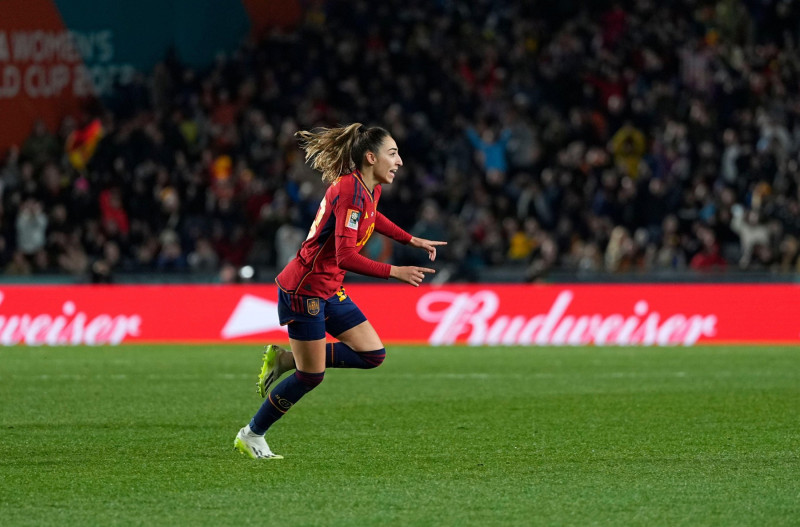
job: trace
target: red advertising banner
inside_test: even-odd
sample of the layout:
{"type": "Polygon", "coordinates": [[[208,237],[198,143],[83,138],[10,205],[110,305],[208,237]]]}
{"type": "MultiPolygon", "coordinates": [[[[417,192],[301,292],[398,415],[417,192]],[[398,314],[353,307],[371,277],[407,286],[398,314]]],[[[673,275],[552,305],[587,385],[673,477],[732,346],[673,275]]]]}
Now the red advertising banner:
{"type": "MultiPolygon", "coordinates": [[[[368,285],[349,285],[346,290],[378,330],[384,343],[498,345],[683,345],[722,343],[755,343],[800,344],[800,285],[468,285],[410,287],[402,284],[368,285]]],[[[287,342],[287,332],[278,324],[275,287],[268,285],[198,285],[127,286],[0,286],[0,345],[55,345],[147,343],[287,342]]]]}

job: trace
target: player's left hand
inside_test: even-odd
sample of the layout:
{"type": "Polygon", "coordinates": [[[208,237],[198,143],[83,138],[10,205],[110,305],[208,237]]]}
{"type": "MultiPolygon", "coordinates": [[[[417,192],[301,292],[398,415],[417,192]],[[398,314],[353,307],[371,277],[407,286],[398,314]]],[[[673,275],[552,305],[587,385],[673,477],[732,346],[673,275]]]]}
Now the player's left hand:
{"type": "Polygon", "coordinates": [[[434,261],[436,257],[436,247],[439,246],[445,245],[448,243],[444,241],[434,241],[413,237],[412,238],[409,243],[412,247],[420,248],[428,252],[429,260],[434,261]]]}

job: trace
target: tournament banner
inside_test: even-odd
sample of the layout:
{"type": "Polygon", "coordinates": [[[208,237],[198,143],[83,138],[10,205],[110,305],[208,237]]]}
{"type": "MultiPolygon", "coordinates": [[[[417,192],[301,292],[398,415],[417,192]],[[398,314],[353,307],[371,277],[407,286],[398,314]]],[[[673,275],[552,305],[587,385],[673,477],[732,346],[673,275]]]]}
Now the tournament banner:
{"type": "Polygon", "coordinates": [[[22,144],[37,121],[42,121],[51,132],[57,131],[64,116],[81,117],[89,101],[103,100],[112,95],[116,84],[126,85],[138,74],[149,75],[155,65],[172,53],[187,67],[205,68],[219,55],[233,52],[248,35],[255,37],[274,27],[291,27],[300,21],[304,11],[299,0],[272,2],[261,0],[138,0],[134,2],[109,2],[105,0],[0,0],[0,155],[1,159],[9,146],[22,144]]]}
{"type": "MultiPolygon", "coordinates": [[[[531,285],[485,284],[411,287],[403,284],[355,284],[346,286],[346,292],[362,309],[386,344],[567,346],[574,345],[632,345],[655,346],[709,344],[800,344],[800,285],[531,285]]],[[[278,323],[276,287],[260,285],[166,285],[0,286],[0,345],[114,345],[126,343],[287,343],[287,330],[278,323]]]]}

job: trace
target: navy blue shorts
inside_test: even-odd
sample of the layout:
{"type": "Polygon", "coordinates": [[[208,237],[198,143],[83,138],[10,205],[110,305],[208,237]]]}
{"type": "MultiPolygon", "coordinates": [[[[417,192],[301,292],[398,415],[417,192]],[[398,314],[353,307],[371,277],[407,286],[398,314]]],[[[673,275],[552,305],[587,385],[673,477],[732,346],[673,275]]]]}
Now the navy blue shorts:
{"type": "Polygon", "coordinates": [[[279,288],[278,312],[280,324],[288,326],[288,334],[291,339],[306,341],[324,339],[327,333],[335,337],[367,320],[359,308],[346,294],[344,288],[340,287],[336,294],[327,299],[288,293],[279,288]]]}

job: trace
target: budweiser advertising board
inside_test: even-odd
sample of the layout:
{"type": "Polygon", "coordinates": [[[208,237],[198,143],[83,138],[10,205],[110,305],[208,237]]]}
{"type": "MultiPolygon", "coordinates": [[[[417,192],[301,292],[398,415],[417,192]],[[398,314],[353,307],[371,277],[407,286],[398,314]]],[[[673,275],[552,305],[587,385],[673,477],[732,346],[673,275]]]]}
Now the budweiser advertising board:
{"type": "MultiPolygon", "coordinates": [[[[551,345],[687,345],[713,343],[759,343],[800,344],[800,287],[793,285],[476,285],[414,288],[400,284],[372,285],[347,285],[347,291],[375,326],[386,344],[551,345]]],[[[276,288],[270,285],[134,286],[0,286],[0,342],[4,345],[97,345],[131,343],[159,343],[286,342],[287,332],[277,321],[276,288]]]]}

